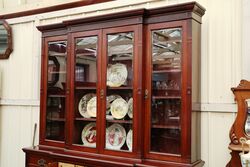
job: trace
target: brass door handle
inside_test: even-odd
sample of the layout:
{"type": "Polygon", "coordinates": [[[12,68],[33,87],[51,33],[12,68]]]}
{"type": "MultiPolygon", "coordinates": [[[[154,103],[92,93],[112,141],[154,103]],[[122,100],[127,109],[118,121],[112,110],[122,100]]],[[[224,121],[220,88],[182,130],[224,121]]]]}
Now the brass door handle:
{"type": "Polygon", "coordinates": [[[103,99],[104,97],[104,90],[102,88],[100,91],[100,98],[103,99]]]}
{"type": "Polygon", "coordinates": [[[145,89],[144,98],[147,99],[148,97],[148,93],[149,93],[147,89],[145,89]]]}
{"type": "Polygon", "coordinates": [[[47,167],[46,162],[47,161],[43,159],[39,159],[37,162],[37,165],[40,167],[47,167]]]}

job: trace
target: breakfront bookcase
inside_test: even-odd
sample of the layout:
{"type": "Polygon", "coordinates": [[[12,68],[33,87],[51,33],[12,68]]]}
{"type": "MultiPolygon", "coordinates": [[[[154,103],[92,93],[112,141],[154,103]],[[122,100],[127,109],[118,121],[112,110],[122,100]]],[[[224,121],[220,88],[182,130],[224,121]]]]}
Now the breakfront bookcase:
{"type": "Polygon", "coordinates": [[[23,149],[26,154],[26,167],[78,166],[91,167],[180,167],[203,166],[204,162],[200,158],[200,116],[199,112],[200,92],[200,62],[201,18],[205,12],[204,8],[195,2],[187,3],[153,9],[140,9],[87,18],[64,21],[58,24],[39,26],[38,28],[42,33],[42,60],[41,83],[40,128],[39,146],[23,149]]]}

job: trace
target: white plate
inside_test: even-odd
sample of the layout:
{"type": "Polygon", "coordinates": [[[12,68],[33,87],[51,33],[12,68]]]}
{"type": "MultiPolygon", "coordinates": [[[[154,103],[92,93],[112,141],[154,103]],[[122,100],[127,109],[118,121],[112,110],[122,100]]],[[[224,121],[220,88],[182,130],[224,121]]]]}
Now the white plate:
{"type": "Polygon", "coordinates": [[[81,134],[82,141],[84,146],[91,147],[96,147],[96,123],[90,123],[86,125],[82,131],[82,136],[81,134]]]}
{"type": "Polygon", "coordinates": [[[122,85],[126,82],[128,74],[127,68],[126,65],[120,63],[116,63],[118,64],[108,65],[107,72],[107,85],[111,87],[118,87],[122,85]]]}
{"type": "Polygon", "coordinates": [[[97,96],[93,97],[88,101],[87,106],[87,112],[90,117],[96,117],[96,112],[97,114],[96,110],[97,112],[97,101],[96,97],[97,96]]]}
{"type": "Polygon", "coordinates": [[[88,93],[90,94],[85,94],[81,99],[78,105],[78,108],[79,112],[81,115],[82,116],[86,118],[90,118],[90,116],[87,111],[87,104],[91,98],[95,97],[96,95],[92,93],[88,93]]]}
{"type": "Polygon", "coordinates": [[[118,98],[112,102],[111,107],[111,113],[113,117],[117,119],[121,119],[125,117],[128,111],[128,103],[122,98],[118,98]]]}
{"type": "Polygon", "coordinates": [[[133,131],[134,130],[130,129],[127,135],[126,142],[127,145],[129,149],[129,151],[132,151],[133,139],[133,131]]]}
{"type": "Polygon", "coordinates": [[[124,144],[126,140],[126,132],[124,128],[124,127],[119,124],[113,124],[107,128],[106,131],[106,148],[109,149],[116,150],[120,150],[121,148],[124,144]]]}
{"type": "Polygon", "coordinates": [[[128,115],[132,120],[133,116],[133,98],[130,98],[128,102],[128,115]]]}

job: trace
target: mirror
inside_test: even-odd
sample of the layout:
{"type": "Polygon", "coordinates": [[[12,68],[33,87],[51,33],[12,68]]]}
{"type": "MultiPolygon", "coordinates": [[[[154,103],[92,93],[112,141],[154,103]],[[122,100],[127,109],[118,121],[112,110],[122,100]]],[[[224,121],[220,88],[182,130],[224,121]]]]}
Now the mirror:
{"type": "Polygon", "coordinates": [[[7,59],[10,55],[12,51],[12,35],[11,28],[8,23],[4,20],[0,20],[0,59],[7,59]]]}
{"type": "Polygon", "coordinates": [[[250,99],[246,99],[245,102],[246,108],[247,116],[245,124],[245,132],[247,136],[250,136],[250,99]]]}

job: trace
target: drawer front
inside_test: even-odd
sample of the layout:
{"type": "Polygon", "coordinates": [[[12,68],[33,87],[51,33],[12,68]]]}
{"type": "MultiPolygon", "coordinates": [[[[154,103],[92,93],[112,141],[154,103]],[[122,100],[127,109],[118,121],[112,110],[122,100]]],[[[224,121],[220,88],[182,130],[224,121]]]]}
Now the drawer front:
{"type": "Polygon", "coordinates": [[[28,167],[56,167],[58,166],[56,162],[52,162],[54,161],[50,158],[42,156],[34,155],[30,155],[27,157],[27,161],[28,167]]]}

